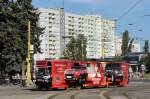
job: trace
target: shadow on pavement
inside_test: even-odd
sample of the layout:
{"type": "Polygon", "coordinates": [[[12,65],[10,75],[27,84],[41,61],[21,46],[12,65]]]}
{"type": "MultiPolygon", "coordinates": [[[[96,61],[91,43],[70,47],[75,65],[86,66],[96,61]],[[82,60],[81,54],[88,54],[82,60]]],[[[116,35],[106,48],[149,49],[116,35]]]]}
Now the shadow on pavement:
{"type": "Polygon", "coordinates": [[[23,90],[35,91],[64,91],[64,89],[48,89],[44,88],[40,89],[36,88],[26,88],[23,90]]]}

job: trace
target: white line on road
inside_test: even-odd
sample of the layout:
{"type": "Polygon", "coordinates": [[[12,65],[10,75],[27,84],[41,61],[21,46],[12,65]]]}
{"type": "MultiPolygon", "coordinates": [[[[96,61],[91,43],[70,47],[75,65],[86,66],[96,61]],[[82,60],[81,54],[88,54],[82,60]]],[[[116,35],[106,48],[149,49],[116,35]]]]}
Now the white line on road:
{"type": "Polygon", "coordinates": [[[99,96],[100,98],[101,99],[108,99],[103,95],[108,91],[101,91],[99,96]]]}

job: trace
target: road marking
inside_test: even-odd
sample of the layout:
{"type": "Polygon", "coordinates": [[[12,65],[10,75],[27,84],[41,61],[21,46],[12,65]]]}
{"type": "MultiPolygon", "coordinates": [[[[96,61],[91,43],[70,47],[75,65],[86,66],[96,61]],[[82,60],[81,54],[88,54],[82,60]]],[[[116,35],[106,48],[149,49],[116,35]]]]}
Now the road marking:
{"type": "Polygon", "coordinates": [[[99,96],[100,98],[101,99],[106,99],[108,98],[103,95],[109,91],[101,91],[99,96]]]}

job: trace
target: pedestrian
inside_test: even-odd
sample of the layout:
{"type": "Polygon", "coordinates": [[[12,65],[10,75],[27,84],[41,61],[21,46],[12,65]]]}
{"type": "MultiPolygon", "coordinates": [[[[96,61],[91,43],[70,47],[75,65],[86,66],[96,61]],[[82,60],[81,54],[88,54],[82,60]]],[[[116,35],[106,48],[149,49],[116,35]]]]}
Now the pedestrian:
{"type": "Polygon", "coordinates": [[[7,85],[10,84],[10,81],[8,73],[7,75],[6,73],[5,82],[7,85]]]}
{"type": "Polygon", "coordinates": [[[141,67],[141,76],[143,79],[145,72],[145,66],[142,62],[141,67]]]}
{"type": "Polygon", "coordinates": [[[21,81],[20,75],[18,72],[16,75],[17,84],[20,84],[20,79],[21,81]]]}
{"type": "Polygon", "coordinates": [[[131,65],[129,65],[129,78],[132,79],[133,77],[133,71],[131,65]]]}

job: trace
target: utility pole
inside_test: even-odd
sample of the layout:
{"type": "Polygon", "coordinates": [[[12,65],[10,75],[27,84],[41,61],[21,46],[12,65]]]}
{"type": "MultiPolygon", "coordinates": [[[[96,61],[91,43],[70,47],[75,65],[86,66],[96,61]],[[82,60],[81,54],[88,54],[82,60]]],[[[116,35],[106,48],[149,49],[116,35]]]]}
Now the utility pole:
{"type": "Polygon", "coordinates": [[[104,32],[102,32],[101,37],[101,42],[102,54],[102,58],[104,58],[104,32]]]}
{"type": "Polygon", "coordinates": [[[114,37],[115,42],[114,40],[115,46],[115,56],[117,56],[116,51],[116,47],[117,43],[116,38],[117,26],[117,18],[115,18],[114,21],[114,33],[115,39],[114,37]]]}
{"type": "Polygon", "coordinates": [[[62,8],[64,8],[64,0],[62,2],[62,8]]]}
{"type": "Polygon", "coordinates": [[[27,75],[26,80],[26,84],[28,87],[31,83],[32,84],[31,78],[31,74],[30,70],[31,72],[30,67],[30,47],[31,43],[30,40],[31,30],[30,21],[28,21],[28,43],[27,56],[26,60],[27,64],[26,77],[27,75]]]}
{"type": "Polygon", "coordinates": [[[64,0],[62,0],[62,7],[60,9],[60,57],[64,57],[63,53],[65,49],[66,46],[64,37],[66,36],[65,33],[65,17],[64,4],[64,0]]]}
{"type": "Polygon", "coordinates": [[[65,38],[64,40],[65,34],[65,15],[64,8],[60,8],[60,56],[63,57],[63,52],[65,49],[65,38]]]}
{"type": "Polygon", "coordinates": [[[103,18],[101,18],[101,22],[102,24],[101,29],[102,27],[101,38],[101,57],[104,58],[104,35],[103,22],[103,18]]]}

